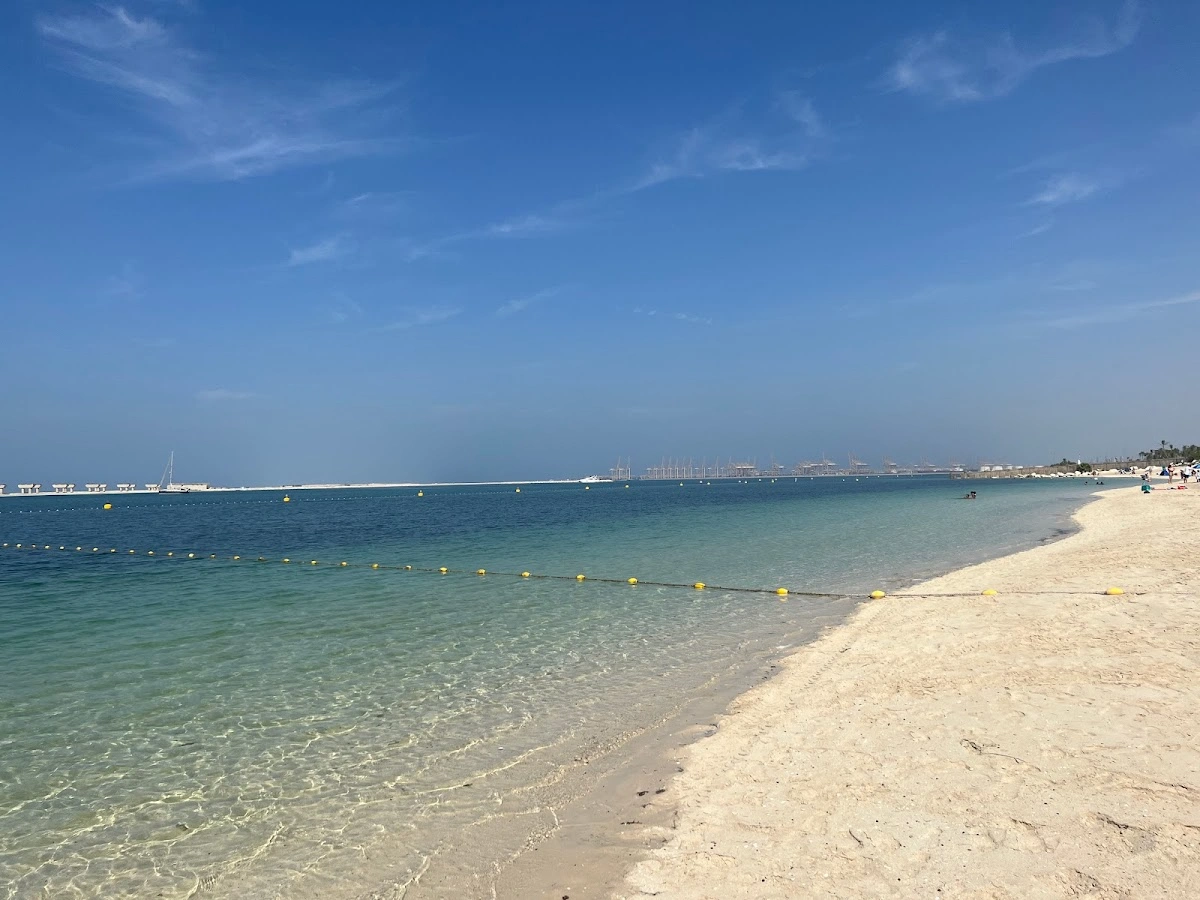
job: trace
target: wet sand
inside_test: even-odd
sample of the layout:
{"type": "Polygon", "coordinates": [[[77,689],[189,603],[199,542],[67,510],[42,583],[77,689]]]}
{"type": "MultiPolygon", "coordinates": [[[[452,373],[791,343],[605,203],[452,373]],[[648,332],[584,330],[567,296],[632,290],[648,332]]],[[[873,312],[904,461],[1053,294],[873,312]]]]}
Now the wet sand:
{"type": "Polygon", "coordinates": [[[1082,531],[1057,542],[958,571],[862,607],[849,622],[787,658],[779,674],[735,700],[713,734],[677,753],[678,771],[662,785],[661,810],[624,833],[624,844],[642,859],[618,879],[602,854],[546,842],[542,873],[560,873],[555,883],[514,880],[522,858],[497,883],[499,897],[617,896],[627,898],[955,897],[959,898],[1200,897],[1200,487],[1182,491],[1110,490],[1076,514],[1082,531]],[[1125,589],[1120,597],[1102,594],[1110,585],[1125,589]]]}

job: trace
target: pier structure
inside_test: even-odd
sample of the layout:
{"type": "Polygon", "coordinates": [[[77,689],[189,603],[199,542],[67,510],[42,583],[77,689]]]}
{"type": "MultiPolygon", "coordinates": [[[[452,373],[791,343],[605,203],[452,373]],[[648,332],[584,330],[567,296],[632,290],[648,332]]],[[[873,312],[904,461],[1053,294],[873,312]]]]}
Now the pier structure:
{"type": "Polygon", "coordinates": [[[108,487],[107,483],[88,483],[84,485],[87,493],[102,493],[107,491],[108,487]]]}
{"type": "Polygon", "coordinates": [[[76,484],[74,483],[56,483],[52,485],[52,489],[55,494],[69,494],[75,492],[76,484]]]}
{"type": "Polygon", "coordinates": [[[19,493],[23,495],[32,495],[40,493],[42,485],[34,483],[29,483],[27,484],[19,484],[17,485],[19,493]]]}

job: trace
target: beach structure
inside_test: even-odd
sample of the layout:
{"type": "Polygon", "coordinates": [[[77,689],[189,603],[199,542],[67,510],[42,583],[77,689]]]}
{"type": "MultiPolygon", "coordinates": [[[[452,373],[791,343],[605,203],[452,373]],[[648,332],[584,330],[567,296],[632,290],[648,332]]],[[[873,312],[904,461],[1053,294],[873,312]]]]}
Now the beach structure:
{"type": "Polygon", "coordinates": [[[116,487],[119,492],[132,492],[137,490],[137,486],[136,483],[118,483],[116,487]]]}
{"type": "Polygon", "coordinates": [[[84,485],[87,493],[99,493],[107,491],[108,485],[105,483],[88,483],[84,485]]]}
{"type": "Polygon", "coordinates": [[[76,486],[74,483],[56,483],[52,485],[53,492],[56,494],[65,494],[74,493],[76,486]]]}
{"type": "Polygon", "coordinates": [[[17,485],[19,493],[23,495],[32,495],[40,493],[42,484],[30,483],[28,484],[19,484],[17,485]]]}

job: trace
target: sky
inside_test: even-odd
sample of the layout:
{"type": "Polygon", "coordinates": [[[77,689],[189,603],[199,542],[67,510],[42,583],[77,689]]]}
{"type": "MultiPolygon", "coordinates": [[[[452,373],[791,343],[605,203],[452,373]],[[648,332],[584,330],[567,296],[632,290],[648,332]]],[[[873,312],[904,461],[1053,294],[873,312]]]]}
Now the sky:
{"type": "Polygon", "coordinates": [[[173,450],[176,478],[221,484],[518,479],[605,473],[622,456],[639,472],[664,457],[868,460],[1038,463],[1198,441],[1194,369],[1200,325],[1200,4],[1187,2],[799,3],[357,3],[134,0],[121,4],[11,0],[0,8],[0,404],[0,481],[155,481],[173,450]]]}

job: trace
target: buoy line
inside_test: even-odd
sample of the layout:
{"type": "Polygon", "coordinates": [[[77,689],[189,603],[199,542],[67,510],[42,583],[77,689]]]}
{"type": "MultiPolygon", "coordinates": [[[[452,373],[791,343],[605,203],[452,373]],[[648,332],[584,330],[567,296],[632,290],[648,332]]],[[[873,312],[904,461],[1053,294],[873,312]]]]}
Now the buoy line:
{"type": "MultiPolygon", "coordinates": [[[[516,578],[530,580],[567,581],[713,591],[729,593],[772,594],[783,600],[789,596],[814,599],[848,599],[859,595],[846,592],[815,591],[786,588],[742,587],[723,586],[697,581],[688,583],[644,580],[635,577],[621,578],[591,576],[581,573],[574,575],[498,571],[482,568],[472,569],[342,561],[332,563],[311,558],[305,563],[300,557],[266,557],[261,555],[223,554],[174,551],[139,551],[135,549],[122,550],[115,547],[54,545],[35,542],[0,543],[0,550],[21,551],[56,551],[128,557],[136,556],[175,561],[220,561],[244,564],[251,563],[304,564],[308,566],[344,569],[361,569],[461,576],[516,578]]],[[[946,598],[979,596],[996,597],[1002,593],[1011,596],[1030,596],[1043,594],[1066,596],[1124,595],[1126,591],[1113,585],[1101,591],[1061,590],[1016,590],[1000,592],[992,588],[971,592],[938,592],[902,591],[891,595],[898,599],[946,598]]],[[[867,595],[871,600],[879,600],[888,596],[883,590],[876,590],[867,595]]]]}

